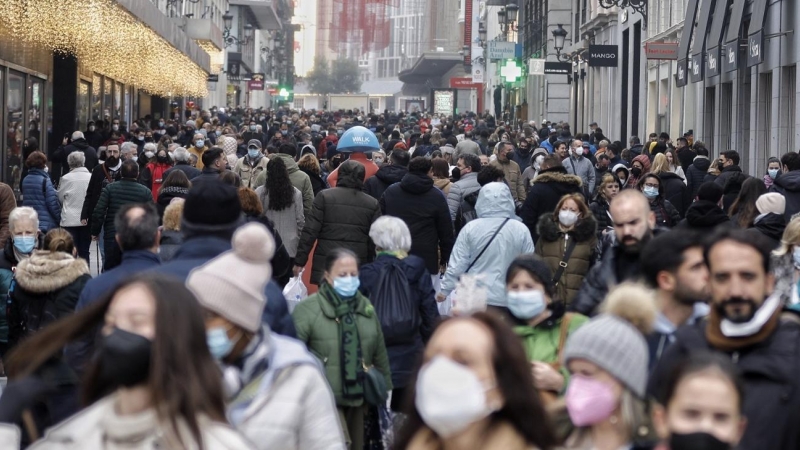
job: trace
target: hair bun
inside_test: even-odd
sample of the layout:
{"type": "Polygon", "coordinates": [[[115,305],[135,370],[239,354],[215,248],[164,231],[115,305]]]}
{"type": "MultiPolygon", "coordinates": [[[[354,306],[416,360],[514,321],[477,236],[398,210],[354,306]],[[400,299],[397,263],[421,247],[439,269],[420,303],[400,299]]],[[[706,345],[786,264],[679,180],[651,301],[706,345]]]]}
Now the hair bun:
{"type": "Polygon", "coordinates": [[[631,283],[623,283],[609,293],[602,307],[602,312],[614,315],[628,322],[643,334],[646,335],[652,331],[656,316],[656,300],[653,291],[639,284],[631,283]]]}
{"type": "Polygon", "coordinates": [[[248,223],[237,230],[233,235],[232,244],[233,250],[237,256],[249,262],[253,263],[268,264],[273,256],[275,249],[275,242],[273,236],[263,224],[257,223],[248,223]]]}

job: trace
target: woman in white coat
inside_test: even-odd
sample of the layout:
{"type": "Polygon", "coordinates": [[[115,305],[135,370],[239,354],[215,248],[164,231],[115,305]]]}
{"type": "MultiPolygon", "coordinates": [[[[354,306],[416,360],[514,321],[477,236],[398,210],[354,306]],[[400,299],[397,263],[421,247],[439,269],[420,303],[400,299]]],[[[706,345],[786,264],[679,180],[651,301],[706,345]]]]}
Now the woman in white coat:
{"type": "Polygon", "coordinates": [[[84,377],[84,400],[90,406],[49,430],[28,448],[40,450],[55,449],[138,449],[169,448],[219,450],[252,449],[252,445],[226,423],[222,385],[217,368],[208,350],[202,312],[194,297],[182,283],[159,275],[150,274],[126,280],[111,293],[75,315],[58,322],[26,340],[11,355],[7,366],[11,381],[0,399],[0,449],[19,449],[21,444],[21,432],[14,424],[22,417],[27,440],[35,440],[41,434],[27,412],[50,391],[50,380],[60,367],[60,353],[66,343],[101,329],[98,355],[84,377]]]}
{"type": "Polygon", "coordinates": [[[441,302],[453,291],[460,276],[466,273],[474,275],[480,274],[484,277],[482,283],[486,287],[488,307],[502,313],[506,313],[505,273],[509,265],[517,256],[534,252],[534,246],[529,230],[515,214],[515,203],[509,188],[505,183],[491,182],[481,188],[475,208],[478,218],[467,223],[459,234],[451,254],[448,265],[437,300],[441,302]]]}

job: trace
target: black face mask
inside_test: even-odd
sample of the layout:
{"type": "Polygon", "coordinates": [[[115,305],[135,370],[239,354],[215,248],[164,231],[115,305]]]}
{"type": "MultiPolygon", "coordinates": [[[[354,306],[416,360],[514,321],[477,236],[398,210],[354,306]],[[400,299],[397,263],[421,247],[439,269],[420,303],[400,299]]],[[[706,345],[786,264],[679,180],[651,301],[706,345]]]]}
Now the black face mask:
{"type": "Polygon", "coordinates": [[[150,361],[152,350],[152,341],[140,335],[122,330],[115,327],[110,335],[103,337],[99,355],[101,367],[102,379],[114,386],[130,387],[143,383],[148,379],[150,367],[150,361]]]}
{"type": "Polygon", "coordinates": [[[452,177],[453,181],[456,181],[460,179],[461,175],[461,169],[457,167],[452,170],[452,177]]]}
{"type": "Polygon", "coordinates": [[[713,435],[708,433],[699,432],[688,434],[678,434],[674,433],[670,436],[669,443],[670,450],[729,450],[733,448],[731,444],[721,441],[713,435]]]}
{"type": "Polygon", "coordinates": [[[161,155],[157,156],[157,162],[164,164],[168,163],[169,162],[169,158],[166,156],[159,156],[161,155]]]}
{"type": "Polygon", "coordinates": [[[631,169],[631,172],[633,176],[638,177],[641,175],[642,171],[642,169],[635,167],[631,169]]]}

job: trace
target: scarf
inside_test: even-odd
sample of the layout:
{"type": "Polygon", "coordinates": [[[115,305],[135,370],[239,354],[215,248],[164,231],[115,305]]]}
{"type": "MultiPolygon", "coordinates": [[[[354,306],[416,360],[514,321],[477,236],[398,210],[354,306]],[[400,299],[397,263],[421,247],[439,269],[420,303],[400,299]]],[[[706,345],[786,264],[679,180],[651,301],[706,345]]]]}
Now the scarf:
{"type": "Polygon", "coordinates": [[[360,339],[356,319],[356,307],[363,296],[358,292],[350,299],[342,299],[330,284],[322,282],[319,292],[323,298],[333,306],[338,329],[340,342],[341,362],[340,366],[343,398],[350,400],[358,400],[363,398],[364,390],[364,372],[362,368],[362,359],[360,339]]]}
{"type": "Polygon", "coordinates": [[[392,256],[398,259],[404,259],[408,256],[408,252],[402,250],[390,251],[386,250],[382,250],[377,252],[377,256],[385,255],[392,256]]]}
{"type": "Polygon", "coordinates": [[[708,319],[709,322],[706,328],[706,337],[712,347],[720,351],[729,352],[737,351],[764,341],[767,338],[776,330],[782,310],[780,307],[774,309],[772,313],[761,328],[753,334],[748,336],[734,337],[729,337],[724,335],[721,330],[723,318],[720,315],[716,307],[712,307],[708,319]]]}

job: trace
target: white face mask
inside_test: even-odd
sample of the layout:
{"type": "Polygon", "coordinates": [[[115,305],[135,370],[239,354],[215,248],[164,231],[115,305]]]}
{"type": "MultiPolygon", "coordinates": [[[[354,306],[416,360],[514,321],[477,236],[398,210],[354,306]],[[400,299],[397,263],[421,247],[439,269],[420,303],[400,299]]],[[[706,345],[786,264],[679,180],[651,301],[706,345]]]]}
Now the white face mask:
{"type": "Polygon", "coordinates": [[[421,369],[416,385],[415,405],[423,421],[441,437],[446,438],[466,429],[469,425],[486,417],[494,411],[486,402],[486,388],[472,370],[443,356],[436,356],[421,369]]]}
{"type": "Polygon", "coordinates": [[[149,159],[153,158],[154,154],[155,153],[151,151],[147,151],[144,153],[147,159],[149,159]]]}
{"type": "Polygon", "coordinates": [[[563,226],[569,227],[573,225],[577,222],[578,218],[578,213],[568,210],[559,210],[559,221],[563,226]]]}

